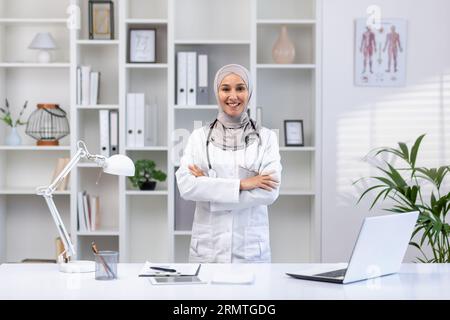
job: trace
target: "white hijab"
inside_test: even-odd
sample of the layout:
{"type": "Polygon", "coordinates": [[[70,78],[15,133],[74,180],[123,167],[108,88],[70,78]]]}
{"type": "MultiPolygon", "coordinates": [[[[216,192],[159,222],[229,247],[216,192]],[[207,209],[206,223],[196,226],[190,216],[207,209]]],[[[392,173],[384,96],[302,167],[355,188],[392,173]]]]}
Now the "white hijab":
{"type": "Polygon", "coordinates": [[[209,142],[224,150],[239,150],[244,148],[254,142],[258,135],[256,123],[250,119],[247,112],[248,106],[252,96],[253,89],[251,77],[249,71],[243,66],[236,64],[230,64],[224,66],[217,71],[214,81],[214,90],[219,108],[217,118],[210,126],[211,132],[209,142]],[[247,87],[249,94],[248,100],[245,103],[244,109],[240,115],[236,117],[232,117],[226,114],[220,105],[219,94],[219,88],[224,78],[231,74],[236,74],[242,79],[247,87]]]}

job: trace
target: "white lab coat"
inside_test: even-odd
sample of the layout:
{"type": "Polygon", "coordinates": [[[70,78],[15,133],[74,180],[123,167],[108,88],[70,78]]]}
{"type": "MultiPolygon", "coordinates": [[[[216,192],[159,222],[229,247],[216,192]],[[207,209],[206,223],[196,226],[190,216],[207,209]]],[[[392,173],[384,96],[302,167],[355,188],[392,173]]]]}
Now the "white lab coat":
{"type": "Polygon", "coordinates": [[[226,151],[219,148],[210,143],[209,148],[211,165],[216,172],[216,177],[203,176],[198,178],[191,174],[188,165],[196,164],[208,176],[208,168],[206,154],[206,142],[208,129],[200,128],[193,131],[189,139],[180,162],[180,166],[176,173],[176,177],[181,197],[187,200],[196,201],[196,208],[194,218],[190,248],[189,261],[194,262],[215,262],[219,263],[242,262],[271,262],[271,256],[269,236],[269,223],[267,206],[273,203],[279,195],[279,186],[271,191],[264,190],[259,188],[247,191],[240,191],[240,179],[251,176],[250,171],[261,173],[272,171],[274,176],[281,182],[281,167],[277,135],[272,131],[266,128],[260,129],[261,144],[258,151],[258,143],[252,143],[245,150],[231,151],[226,151]]]}

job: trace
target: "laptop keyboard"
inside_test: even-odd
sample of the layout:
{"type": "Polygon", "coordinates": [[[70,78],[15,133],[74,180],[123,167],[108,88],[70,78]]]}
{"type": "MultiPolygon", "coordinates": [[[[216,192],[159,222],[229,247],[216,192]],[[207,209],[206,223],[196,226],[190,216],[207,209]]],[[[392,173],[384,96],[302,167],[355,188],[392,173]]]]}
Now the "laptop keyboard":
{"type": "Polygon", "coordinates": [[[338,270],[322,273],[314,275],[315,276],[325,277],[332,278],[337,278],[345,276],[346,270],[348,269],[341,269],[339,270],[338,270]]]}

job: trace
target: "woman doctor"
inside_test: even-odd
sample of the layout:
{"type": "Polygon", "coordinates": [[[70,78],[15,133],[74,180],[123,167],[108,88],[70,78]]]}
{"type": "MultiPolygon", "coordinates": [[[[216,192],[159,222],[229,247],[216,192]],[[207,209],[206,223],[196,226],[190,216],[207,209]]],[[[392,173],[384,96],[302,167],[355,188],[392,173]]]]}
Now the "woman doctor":
{"type": "Polygon", "coordinates": [[[180,196],[187,200],[196,201],[196,206],[190,248],[190,262],[215,262],[219,263],[242,262],[271,262],[269,235],[268,206],[278,198],[281,172],[280,158],[277,137],[273,131],[262,127],[259,131],[255,122],[248,117],[247,109],[252,95],[251,77],[247,69],[237,64],[223,66],[217,73],[214,82],[214,88],[219,107],[217,119],[209,125],[193,131],[188,141],[176,175],[180,196]]]}

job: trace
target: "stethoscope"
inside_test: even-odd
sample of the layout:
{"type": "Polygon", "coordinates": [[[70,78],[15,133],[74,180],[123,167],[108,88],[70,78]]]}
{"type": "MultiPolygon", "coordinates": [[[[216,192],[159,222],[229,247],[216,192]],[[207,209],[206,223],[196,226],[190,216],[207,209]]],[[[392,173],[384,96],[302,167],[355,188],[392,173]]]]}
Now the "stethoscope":
{"type": "MultiPolygon", "coordinates": [[[[211,136],[214,126],[218,120],[219,119],[215,119],[215,120],[210,126],[206,141],[206,152],[208,168],[208,176],[214,178],[218,177],[216,172],[212,167],[210,159],[209,145],[211,136]]],[[[257,155],[256,159],[260,158],[259,157],[259,148],[261,145],[261,139],[259,134],[256,129],[256,126],[252,120],[250,118],[250,122],[254,132],[251,133],[256,135],[259,141],[257,149],[257,155]]],[[[250,136],[246,136],[245,139],[244,155],[244,159],[245,159],[245,155],[248,143],[249,137],[250,136]]]]}

